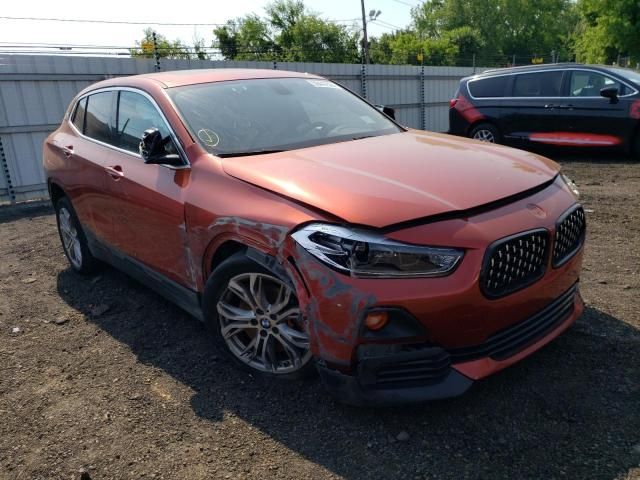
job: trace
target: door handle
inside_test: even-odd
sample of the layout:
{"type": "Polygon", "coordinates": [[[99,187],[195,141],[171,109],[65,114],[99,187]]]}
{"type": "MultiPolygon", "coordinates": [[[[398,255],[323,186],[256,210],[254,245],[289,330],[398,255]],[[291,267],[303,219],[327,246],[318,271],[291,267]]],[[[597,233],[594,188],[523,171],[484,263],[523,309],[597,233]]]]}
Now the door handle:
{"type": "Polygon", "coordinates": [[[565,109],[573,110],[574,106],[573,104],[562,104],[561,106],[560,104],[560,108],[565,109]]]}
{"type": "Polygon", "coordinates": [[[67,146],[63,146],[62,148],[64,155],[68,158],[72,156],[74,152],[72,144],[67,146]]]}
{"type": "Polygon", "coordinates": [[[121,166],[117,165],[115,166],[110,166],[104,167],[105,171],[115,180],[119,180],[120,178],[124,177],[124,173],[121,166]]]}

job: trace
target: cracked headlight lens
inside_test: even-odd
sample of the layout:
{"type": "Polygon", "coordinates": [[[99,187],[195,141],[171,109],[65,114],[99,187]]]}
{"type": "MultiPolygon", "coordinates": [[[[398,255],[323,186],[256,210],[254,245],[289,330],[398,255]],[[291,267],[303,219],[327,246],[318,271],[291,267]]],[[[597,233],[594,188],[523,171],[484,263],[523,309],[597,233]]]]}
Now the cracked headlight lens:
{"type": "Polygon", "coordinates": [[[444,276],[451,273],[465,254],[460,249],[413,245],[391,240],[378,233],[362,229],[316,223],[310,224],[295,232],[292,237],[306,250],[324,263],[342,272],[358,277],[391,278],[426,277],[444,276]]]}

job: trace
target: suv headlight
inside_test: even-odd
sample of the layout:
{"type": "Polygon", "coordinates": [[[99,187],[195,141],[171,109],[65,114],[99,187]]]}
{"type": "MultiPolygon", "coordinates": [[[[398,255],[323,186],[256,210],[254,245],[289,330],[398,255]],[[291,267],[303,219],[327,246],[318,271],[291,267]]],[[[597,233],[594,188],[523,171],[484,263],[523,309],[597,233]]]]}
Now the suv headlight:
{"type": "Polygon", "coordinates": [[[577,186],[574,181],[564,174],[560,174],[561,177],[564,182],[577,199],[579,198],[580,194],[578,189],[577,186]]]}
{"type": "Polygon", "coordinates": [[[292,237],[311,254],[326,264],[340,271],[356,277],[394,278],[443,276],[451,273],[464,255],[463,251],[458,249],[413,245],[391,240],[375,232],[354,228],[316,223],[308,225],[293,233],[292,237]]]}

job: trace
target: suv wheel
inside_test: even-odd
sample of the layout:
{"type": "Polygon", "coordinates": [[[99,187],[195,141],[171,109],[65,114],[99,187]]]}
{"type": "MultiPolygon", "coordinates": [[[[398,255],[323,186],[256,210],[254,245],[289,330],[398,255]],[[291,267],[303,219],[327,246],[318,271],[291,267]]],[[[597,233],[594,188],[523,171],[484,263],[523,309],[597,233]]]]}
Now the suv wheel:
{"type": "Polygon", "coordinates": [[[63,247],[64,252],[72,268],[78,273],[87,274],[92,272],[96,269],[98,262],[91,253],[87,241],[76,214],[69,201],[66,197],[62,197],[56,203],[55,207],[58,230],[63,247]]]}
{"type": "Polygon", "coordinates": [[[500,143],[500,134],[498,130],[494,125],[487,123],[483,123],[473,128],[470,134],[470,138],[481,141],[491,143],[500,143]]]}
{"type": "Polygon", "coordinates": [[[205,288],[203,303],[204,314],[218,347],[232,363],[241,368],[264,377],[295,379],[305,377],[314,370],[306,326],[303,322],[297,298],[293,287],[247,257],[241,252],[226,260],[215,269],[205,288]]]}

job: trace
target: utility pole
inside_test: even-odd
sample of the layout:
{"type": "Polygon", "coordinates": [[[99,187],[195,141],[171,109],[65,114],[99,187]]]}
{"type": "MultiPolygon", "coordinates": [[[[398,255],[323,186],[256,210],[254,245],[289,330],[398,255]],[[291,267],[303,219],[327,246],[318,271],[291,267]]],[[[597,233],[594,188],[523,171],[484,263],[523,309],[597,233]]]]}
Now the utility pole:
{"type": "Polygon", "coordinates": [[[364,0],[361,0],[362,17],[363,29],[363,63],[368,64],[370,63],[369,54],[369,50],[367,30],[367,21],[365,11],[365,5],[364,0]]]}

